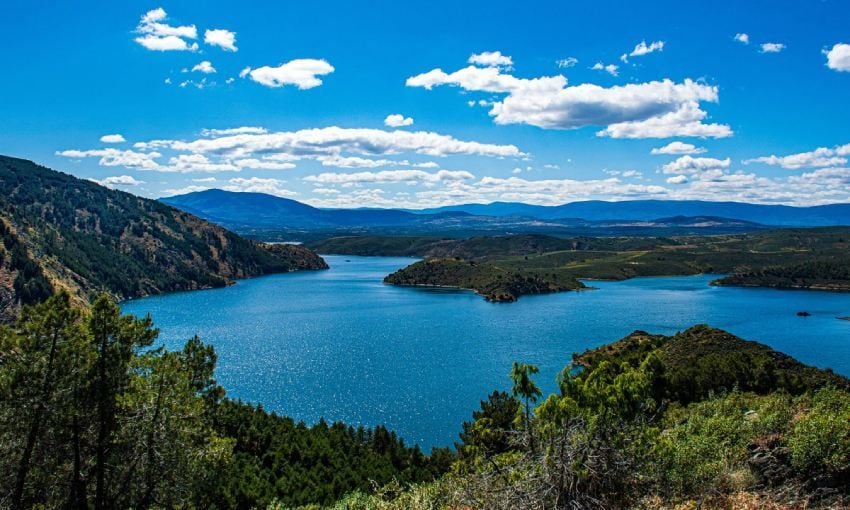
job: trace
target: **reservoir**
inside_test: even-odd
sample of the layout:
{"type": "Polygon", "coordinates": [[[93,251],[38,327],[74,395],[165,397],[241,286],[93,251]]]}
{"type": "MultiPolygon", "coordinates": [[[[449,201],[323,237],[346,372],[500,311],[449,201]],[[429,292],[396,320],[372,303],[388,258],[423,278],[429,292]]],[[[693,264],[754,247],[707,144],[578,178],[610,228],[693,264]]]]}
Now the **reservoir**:
{"type": "Polygon", "coordinates": [[[219,357],[216,378],[230,397],[261,404],[267,409],[311,424],[320,419],[372,426],[382,424],[428,452],[432,446],[450,446],[480,400],[496,389],[509,390],[508,374],[513,360],[539,365],[537,381],[546,394],[556,390],[555,375],[570,362],[572,353],[620,339],[636,329],[668,335],[702,322],[745,338],[758,341],[812,365],[850,375],[850,322],[836,318],[850,315],[850,294],[708,286],[714,276],[638,278],[621,282],[585,282],[596,290],[522,297],[515,303],[493,304],[468,291],[394,287],[381,283],[384,276],[417,260],[397,257],[326,256],[330,270],[281,274],[245,280],[227,288],[167,294],[122,303],[123,312],[138,315],[150,314],[161,331],[159,343],[176,350],[193,334],[214,345],[219,357]],[[812,315],[798,318],[797,311],[807,311],[812,315]]]}

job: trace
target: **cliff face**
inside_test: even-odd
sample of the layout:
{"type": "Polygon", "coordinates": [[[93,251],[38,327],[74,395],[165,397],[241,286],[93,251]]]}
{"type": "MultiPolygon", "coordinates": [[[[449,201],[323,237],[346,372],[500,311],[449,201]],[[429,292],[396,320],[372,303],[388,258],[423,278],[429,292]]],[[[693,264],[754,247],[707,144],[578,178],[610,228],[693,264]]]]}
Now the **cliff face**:
{"type": "Polygon", "coordinates": [[[286,271],[327,268],[324,260],[309,249],[298,246],[272,246],[247,240],[223,228],[161,203],[104,187],[19,159],[0,156],[0,316],[7,319],[14,316],[21,305],[37,302],[57,289],[66,289],[80,300],[87,300],[94,294],[106,291],[120,298],[137,297],[169,291],[218,287],[231,283],[234,279],[286,271]]]}

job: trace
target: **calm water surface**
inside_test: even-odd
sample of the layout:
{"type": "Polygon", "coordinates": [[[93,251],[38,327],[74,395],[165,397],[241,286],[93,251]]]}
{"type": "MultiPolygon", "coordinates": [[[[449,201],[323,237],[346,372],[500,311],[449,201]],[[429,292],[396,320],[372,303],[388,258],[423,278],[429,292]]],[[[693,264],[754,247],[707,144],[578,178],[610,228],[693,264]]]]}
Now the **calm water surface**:
{"type": "Polygon", "coordinates": [[[538,379],[545,392],[555,391],[555,374],[569,362],[571,353],[616,340],[637,329],[666,335],[703,322],[749,339],[760,341],[810,364],[850,375],[850,322],[835,318],[850,315],[850,294],[709,287],[711,276],[643,278],[620,282],[591,282],[597,290],[524,297],[512,304],[492,304],[469,292],[391,287],[380,282],[385,275],[416,260],[407,258],[326,256],[331,270],[277,275],[245,280],[228,288],[172,294],[125,302],[122,310],[139,315],[151,313],[166,347],[177,348],[195,333],[215,347],[220,357],[216,376],[231,397],[262,403],[266,408],[311,423],[321,418],[365,425],[385,424],[406,439],[427,449],[455,442],[460,426],[492,389],[509,389],[507,375],[513,360],[534,363],[542,369],[538,379]],[[812,317],[796,317],[801,309],[812,313],[812,317]]]}

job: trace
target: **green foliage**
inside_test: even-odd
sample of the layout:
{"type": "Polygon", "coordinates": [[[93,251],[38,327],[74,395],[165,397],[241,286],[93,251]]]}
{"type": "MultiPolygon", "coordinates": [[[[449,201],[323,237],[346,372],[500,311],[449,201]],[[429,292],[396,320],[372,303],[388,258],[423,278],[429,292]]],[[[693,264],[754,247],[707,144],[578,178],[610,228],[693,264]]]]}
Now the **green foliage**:
{"type": "Polygon", "coordinates": [[[73,307],[65,293],[49,298],[45,303],[24,309],[16,326],[0,329],[0,471],[0,494],[12,507],[141,508],[184,505],[191,500],[196,488],[229,454],[231,445],[211,432],[203,417],[205,400],[190,379],[202,380],[204,376],[185,369],[190,360],[181,352],[170,353],[159,350],[142,352],[157,336],[149,320],[121,316],[115,303],[103,295],[85,315],[73,307]]]}
{"type": "Polygon", "coordinates": [[[749,446],[758,438],[785,432],[792,417],[791,409],[792,401],[790,397],[780,393],[763,397],[736,392],[671,411],[667,417],[668,426],[655,448],[655,463],[660,485],[668,487],[677,495],[703,494],[713,491],[730,491],[740,481],[735,479],[745,467],[749,446]]]}
{"type": "Polygon", "coordinates": [[[809,409],[794,424],[788,439],[794,467],[806,473],[815,473],[824,470],[843,474],[850,479],[850,393],[832,388],[826,388],[817,392],[812,396],[809,409]]]}
{"type": "Polygon", "coordinates": [[[416,447],[409,447],[392,432],[381,426],[371,429],[350,427],[340,423],[329,425],[322,421],[311,427],[240,402],[225,401],[217,408],[214,418],[215,428],[221,435],[233,438],[235,442],[232,461],[219,478],[219,484],[208,497],[218,508],[243,508],[264,507],[275,501],[288,507],[316,503],[329,504],[353,490],[369,491],[373,483],[384,484],[397,480],[403,483],[430,481],[447,470],[452,458],[447,451],[435,450],[429,459],[416,447]]]}
{"type": "Polygon", "coordinates": [[[480,409],[472,412],[472,421],[464,422],[460,436],[461,442],[456,446],[463,458],[468,459],[477,456],[490,457],[507,452],[512,449],[512,443],[517,430],[515,426],[515,420],[521,410],[521,404],[517,399],[504,392],[494,391],[485,401],[481,401],[480,409]]]}

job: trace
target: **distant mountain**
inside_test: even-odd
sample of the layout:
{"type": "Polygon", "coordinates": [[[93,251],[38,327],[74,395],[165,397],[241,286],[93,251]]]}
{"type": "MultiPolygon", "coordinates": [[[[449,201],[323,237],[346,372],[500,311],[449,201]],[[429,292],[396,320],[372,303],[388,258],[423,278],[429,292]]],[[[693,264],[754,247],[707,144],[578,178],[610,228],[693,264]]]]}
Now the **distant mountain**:
{"type": "Polygon", "coordinates": [[[579,218],[590,221],[613,220],[636,220],[647,221],[659,218],[680,216],[693,217],[704,216],[734,219],[774,226],[827,226],[850,225],[850,204],[836,204],[808,207],[798,207],[730,202],[640,200],[615,202],[599,201],[574,202],[556,206],[543,206],[505,202],[496,202],[488,204],[469,204],[412,211],[421,214],[429,214],[449,212],[464,212],[475,215],[498,216],[518,215],[550,220],[565,218],[579,218]]]}
{"type": "Polygon", "coordinates": [[[376,209],[331,210],[319,209],[297,201],[261,193],[233,192],[215,189],[163,198],[160,201],[209,220],[231,228],[244,227],[254,228],[269,227],[282,227],[310,229],[368,225],[392,226],[414,223],[420,217],[416,214],[398,210],[376,209]]]}
{"type": "Polygon", "coordinates": [[[162,203],[114,190],[16,158],[0,156],[0,319],[7,320],[15,315],[21,304],[36,303],[57,289],[66,289],[78,299],[85,300],[98,292],[107,291],[119,298],[131,298],[168,291],[222,286],[237,278],[277,272],[327,267],[322,259],[304,247],[265,245],[244,239],[225,229],[162,203]]]}
{"type": "Polygon", "coordinates": [[[266,239],[282,235],[286,239],[297,238],[307,239],[320,232],[341,234],[376,233],[387,235],[418,234],[442,234],[456,236],[522,233],[546,233],[554,235],[657,235],[723,233],[747,232],[766,228],[754,222],[709,215],[690,216],[673,214],[662,214],[663,219],[641,218],[621,218],[587,219],[580,216],[534,216],[534,212],[547,212],[547,208],[517,204],[504,204],[512,207],[494,207],[491,214],[483,214],[489,206],[469,206],[471,210],[437,209],[427,213],[388,209],[320,209],[293,200],[260,193],[231,192],[214,189],[165,198],[161,201],[243,234],[266,239]]]}

